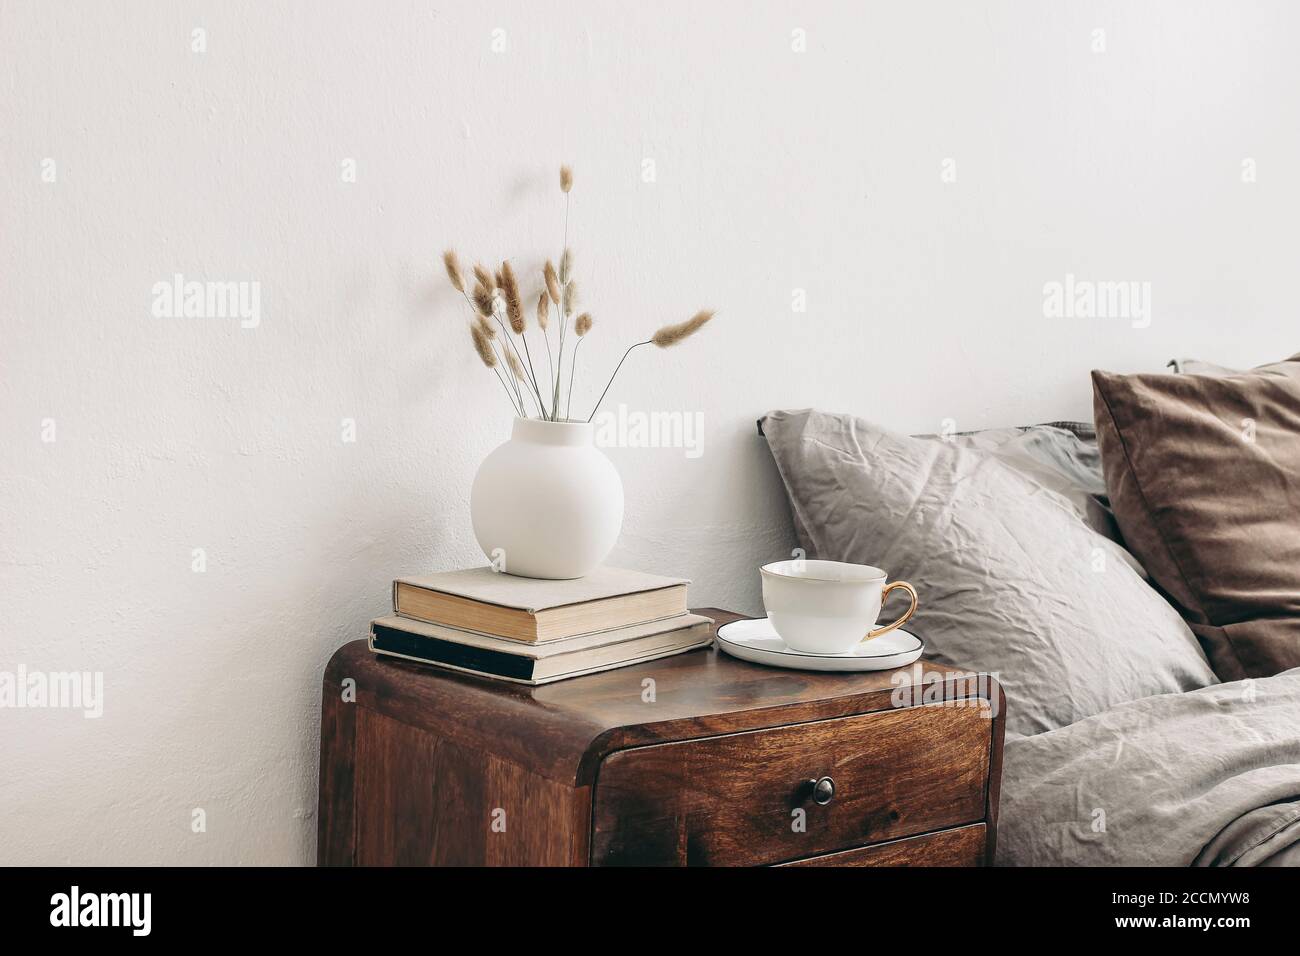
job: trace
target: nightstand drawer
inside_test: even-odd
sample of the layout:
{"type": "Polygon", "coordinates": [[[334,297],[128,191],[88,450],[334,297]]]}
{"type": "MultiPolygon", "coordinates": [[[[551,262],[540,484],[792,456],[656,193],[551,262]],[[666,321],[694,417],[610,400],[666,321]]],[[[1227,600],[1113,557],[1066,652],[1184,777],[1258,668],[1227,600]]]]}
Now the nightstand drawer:
{"type": "Polygon", "coordinates": [[[992,726],[986,702],[965,701],[963,706],[914,707],[714,737],[638,747],[610,754],[600,765],[593,800],[592,864],[598,865],[760,865],[811,857],[981,820],[985,816],[992,726]],[[816,790],[814,781],[829,777],[831,782],[816,790]]]}
{"type": "Polygon", "coordinates": [[[780,864],[783,867],[964,867],[978,866],[984,861],[988,837],[986,825],[980,823],[932,833],[780,864]]]}

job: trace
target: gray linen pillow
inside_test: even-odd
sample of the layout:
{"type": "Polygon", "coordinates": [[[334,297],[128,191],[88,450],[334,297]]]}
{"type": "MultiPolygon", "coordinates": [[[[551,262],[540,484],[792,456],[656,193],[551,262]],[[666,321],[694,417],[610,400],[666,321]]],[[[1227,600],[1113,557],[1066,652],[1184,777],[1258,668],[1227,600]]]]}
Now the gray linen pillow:
{"type": "Polygon", "coordinates": [[[854,417],[802,410],[772,412],[761,422],[790,499],[796,529],[808,556],[874,565],[916,586],[921,602],[911,628],[927,642],[927,656],[952,667],[997,673],[1008,695],[1008,732],[1029,735],[1061,727],[1129,700],[1217,683],[1195,638],[1177,612],[1127,565],[1118,545],[1092,530],[1064,496],[1038,483],[992,455],[947,442],[901,436],[854,417]]]}
{"type": "Polygon", "coordinates": [[[988,429],[951,435],[922,435],[916,437],[953,442],[961,446],[990,454],[1036,483],[1064,496],[1090,528],[1121,546],[1123,559],[1145,580],[1149,578],[1140,561],[1127,550],[1109,504],[1095,429],[1091,423],[1056,422],[1045,424],[988,429]]]}

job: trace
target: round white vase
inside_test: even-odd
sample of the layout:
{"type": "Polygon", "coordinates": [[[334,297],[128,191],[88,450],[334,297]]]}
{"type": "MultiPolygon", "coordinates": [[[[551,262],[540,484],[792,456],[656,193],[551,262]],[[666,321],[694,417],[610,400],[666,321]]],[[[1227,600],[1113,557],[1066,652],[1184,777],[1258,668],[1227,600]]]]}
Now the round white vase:
{"type": "Polygon", "coordinates": [[[615,544],[621,528],[624,500],[621,480],[611,461],[594,445],[594,426],[584,422],[560,422],[515,418],[510,439],[490,453],[479,468],[471,489],[470,504],[473,530],[484,555],[501,570],[519,576],[550,579],[578,579],[598,567],[615,544]]]}

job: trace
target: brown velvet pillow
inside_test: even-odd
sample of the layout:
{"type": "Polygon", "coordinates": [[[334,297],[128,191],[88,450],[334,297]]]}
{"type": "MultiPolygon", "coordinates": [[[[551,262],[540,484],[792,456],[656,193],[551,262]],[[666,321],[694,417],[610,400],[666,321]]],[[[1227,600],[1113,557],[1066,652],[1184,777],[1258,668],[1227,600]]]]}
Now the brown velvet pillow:
{"type": "Polygon", "coordinates": [[[1224,681],[1271,675],[1300,664],[1300,354],[1285,361],[1225,377],[1167,374],[1122,375],[1093,371],[1094,407],[1100,452],[1110,501],[1126,543],[1197,634],[1217,675],[1224,681]]]}

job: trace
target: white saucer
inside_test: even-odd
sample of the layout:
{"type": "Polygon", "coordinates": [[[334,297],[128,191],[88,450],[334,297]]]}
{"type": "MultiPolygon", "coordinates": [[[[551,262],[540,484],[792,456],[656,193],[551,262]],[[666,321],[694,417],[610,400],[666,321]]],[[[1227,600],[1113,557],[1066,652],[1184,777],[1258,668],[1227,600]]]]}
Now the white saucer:
{"type": "Polygon", "coordinates": [[[911,663],[918,659],[924,650],[924,643],[915,635],[900,629],[858,644],[847,653],[836,655],[819,655],[791,650],[776,633],[769,620],[763,618],[732,622],[717,630],[718,645],[725,652],[740,659],[770,666],[819,671],[856,672],[894,669],[911,663]]]}

